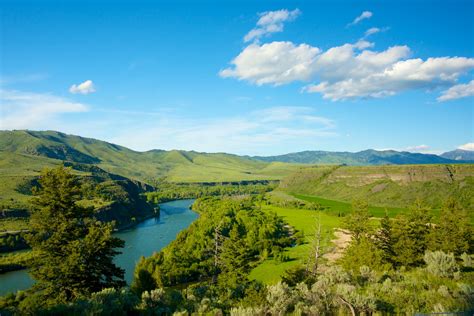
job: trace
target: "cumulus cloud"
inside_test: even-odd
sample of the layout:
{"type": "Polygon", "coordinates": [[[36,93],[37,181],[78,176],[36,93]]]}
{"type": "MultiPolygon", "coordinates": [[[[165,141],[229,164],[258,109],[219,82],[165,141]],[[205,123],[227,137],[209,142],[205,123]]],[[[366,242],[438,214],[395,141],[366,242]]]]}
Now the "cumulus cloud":
{"type": "Polygon", "coordinates": [[[474,67],[474,59],[461,57],[446,57],[422,59],[411,59],[401,60],[409,51],[406,46],[395,46],[379,53],[370,51],[364,51],[359,54],[347,55],[344,61],[347,68],[347,74],[340,76],[335,76],[330,73],[331,69],[341,70],[341,62],[325,68],[329,76],[322,75],[323,81],[318,84],[308,86],[305,91],[321,93],[325,99],[340,100],[359,97],[380,97],[392,95],[406,90],[419,89],[429,90],[450,85],[456,82],[460,76],[466,73],[474,67]]]}
{"type": "Polygon", "coordinates": [[[474,80],[471,80],[469,83],[456,85],[444,91],[443,91],[441,96],[436,99],[439,101],[446,101],[473,96],[474,96],[474,80]]]}
{"type": "Polygon", "coordinates": [[[320,51],[318,48],[312,47],[306,44],[295,45],[290,42],[274,42],[262,45],[254,43],[246,47],[231,63],[233,66],[220,71],[220,76],[225,78],[232,77],[254,83],[258,85],[267,84],[280,85],[300,80],[304,81],[310,79],[314,72],[313,68],[316,57],[320,51]]]}
{"type": "Polygon", "coordinates": [[[69,92],[75,94],[88,94],[92,93],[96,91],[93,83],[91,80],[87,80],[79,84],[74,84],[69,88],[69,92]]]}
{"type": "Polygon", "coordinates": [[[247,42],[258,39],[269,34],[278,32],[282,32],[284,28],[284,22],[291,21],[295,19],[301,14],[300,10],[298,9],[291,11],[284,9],[276,11],[271,11],[260,13],[260,17],[257,23],[257,26],[247,33],[244,37],[244,41],[247,42]]]}
{"type": "MultiPolygon", "coordinates": [[[[326,99],[334,101],[359,98],[377,98],[395,95],[404,91],[415,90],[432,91],[438,89],[446,89],[438,99],[440,102],[473,95],[474,87],[473,81],[467,84],[457,84],[461,78],[474,68],[474,58],[460,57],[431,57],[424,59],[412,57],[412,52],[407,45],[397,45],[380,50],[374,50],[374,43],[367,40],[369,36],[389,29],[373,27],[367,30],[364,37],[354,43],[347,43],[339,46],[331,47],[324,51],[317,47],[305,43],[297,44],[290,41],[275,41],[263,44],[256,41],[246,47],[230,62],[230,66],[221,70],[218,74],[224,78],[234,78],[258,85],[267,84],[277,86],[297,81],[310,82],[301,90],[310,93],[319,93],[326,99]]],[[[284,22],[295,18],[300,13],[297,9],[293,11],[284,10],[268,12],[261,15],[256,28],[246,35],[246,40],[256,39],[268,33],[264,27],[269,26],[269,29],[278,31],[282,30],[284,22]]],[[[356,24],[372,16],[371,11],[365,11],[350,24],[356,24]]]]}
{"type": "Polygon", "coordinates": [[[353,20],[353,22],[349,23],[348,26],[351,26],[357,24],[363,20],[371,18],[373,15],[374,14],[370,11],[363,11],[360,15],[353,20]]]}
{"type": "Polygon", "coordinates": [[[470,151],[474,151],[474,142],[472,143],[467,143],[458,147],[458,149],[466,150],[470,151]]]}
{"type": "Polygon", "coordinates": [[[84,112],[88,110],[87,106],[83,104],[74,102],[63,98],[48,94],[34,93],[10,90],[0,90],[0,110],[1,114],[0,129],[31,129],[48,127],[49,120],[54,118],[61,114],[79,112],[84,112]]]}
{"type": "MultiPolygon", "coordinates": [[[[456,83],[459,78],[474,68],[474,58],[456,57],[437,57],[424,60],[420,58],[409,58],[412,54],[410,47],[402,45],[393,46],[381,51],[372,50],[374,44],[365,40],[360,40],[353,44],[346,44],[330,48],[325,51],[307,44],[297,45],[291,42],[273,42],[264,44],[254,43],[248,46],[231,62],[232,66],[220,71],[220,76],[225,78],[232,77],[259,85],[267,84],[276,85],[287,84],[296,81],[307,81],[318,79],[318,83],[308,85],[302,90],[311,93],[320,93],[323,97],[334,101],[355,98],[374,98],[394,95],[401,92],[414,89],[431,90],[438,88],[448,87],[456,83]]],[[[441,102],[457,96],[469,96],[472,92],[472,82],[445,93],[440,98],[441,102]]]]}

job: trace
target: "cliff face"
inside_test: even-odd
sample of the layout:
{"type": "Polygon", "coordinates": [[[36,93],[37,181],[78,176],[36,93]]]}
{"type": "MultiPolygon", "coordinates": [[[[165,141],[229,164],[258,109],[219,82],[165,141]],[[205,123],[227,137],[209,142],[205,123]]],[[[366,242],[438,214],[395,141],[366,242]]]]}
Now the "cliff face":
{"type": "Polygon", "coordinates": [[[416,199],[421,199],[430,206],[434,208],[440,207],[445,199],[450,196],[455,196],[466,208],[474,209],[474,164],[459,165],[434,165],[370,166],[361,167],[347,166],[327,166],[303,168],[281,181],[279,188],[287,192],[319,196],[325,198],[350,202],[356,199],[367,199],[372,205],[406,207],[414,203],[416,199]]]}
{"type": "Polygon", "coordinates": [[[158,208],[153,206],[147,202],[145,197],[141,194],[152,189],[152,187],[137,181],[128,180],[128,179],[126,180],[122,180],[114,181],[113,186],[119,186],[126,194],[125,198],[119,198],[114,200],[108,205],[98,208],[95,213],[95,217],[100,220],[108,222],[112,221],[116,221],[116,228],[120,229],[134,224],[146,218],[160,214],[158,208]]]}

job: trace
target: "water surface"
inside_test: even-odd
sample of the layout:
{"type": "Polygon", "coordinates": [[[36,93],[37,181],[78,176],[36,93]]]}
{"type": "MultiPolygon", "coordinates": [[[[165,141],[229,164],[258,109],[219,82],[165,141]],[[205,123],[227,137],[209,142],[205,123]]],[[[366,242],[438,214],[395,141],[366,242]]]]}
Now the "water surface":
{"type": "MultiPolygon", "coordinates": [[[[122,253],[116,257],[116,263],[125,270],[125,279],[129,285],[133,279],[134,266],[141,256],[149,256],[155,252],[160,250],[174,240],[179,232],[189,226],[198,216],[195,212],[191,211],[190,207],[195,200],[178,200],[160,204],[161,213],[160,217],[151,218],[140,223],[136,226],[130,229],[113,234],[125,241],[125,247],[121,249],[122,253]]],[[[0,295],[4,295],[8,293],[26,289],[32,285],[33,281],[28,274],[26,270],[21,270],[0,274],[0,295]]]]}

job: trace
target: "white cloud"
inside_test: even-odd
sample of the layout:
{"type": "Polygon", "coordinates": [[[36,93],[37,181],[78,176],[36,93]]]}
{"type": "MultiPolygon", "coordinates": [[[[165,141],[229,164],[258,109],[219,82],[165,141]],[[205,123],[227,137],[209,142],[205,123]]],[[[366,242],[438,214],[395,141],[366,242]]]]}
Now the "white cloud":
{"type": "Polygon", "coordinates": [[[220,71],[220,76],[225,78],[232,77],[252,82],[258,85],[267,84],[279,85],[301,80],[305,81],[310,79],[314,71],[313,67],[316,55],[321,51],[317,48],[305,44],[301,44],[297,46],[290,42],[273,42],[261,45],[254,43],[246,47],[231,63],[234,66],[220,71]]]}
{"type": "Polygon", "coordinates": [[[73,93],[74,94],[88,94],[92,93],[96,91],[93,83],[91,80],[87,80],[77,85],[75,84],[74,84],[69,88],[69,92],[73,93]]]}
{"type": "Polygon", "coordinates": [[[371,18],[373,15],[374,14],[370,11],[364,11],[349,24],[347,25],[349,26],[357,24],[363,20],[371,18]]]}
{"type": "Polygon", "coordinates": [[[367,37],[374,34],[378,33],[382,30],[380,28],[374,27],[369,29],[364,33],[365,37],[367,37]]]}
{"type": "MultiPolygon", "coordinates": [[[[373,43],[361,39],[357,43],[333,47],[323,52],[319,48],[304,44],[296,45],[291,42],[274,42],[263,44],[254,43],[248,46],[230,63],[234,66],[225,69],[220,72],[221,77],[232,77],[259,85],[267,84],[278,85],[286,84],[296,81],[306,81],[319,79],[318,83],[307,85],[303,90],[310,93],[321,93],[323,97],[334,101],[355,98],[374,98],[394,95],[401,92],[414,89],[429,90],[451,86],[463,75],[474,68],[474,58],[456,57],[447,57],[429,58],[425,60],[418,58],[408,58],[412,53],[408,46],[394,46],[381,51],[372,50],[373,43]]],[[[440,97],[441,101],[472,94],[472,82],[452,90],[444,96],[440,97]]]]}
{"type": "Polygon", "coordinates": [[[405,148],[406,151],[413,152],[427,152],[431,149],[430,146],[426,145],[423,144],[423,145],[410,146],[405,148]]]}
{"type": "Polygon", "coordinates": [[[339,63],[325,69],[330,76],[321,75],[321,77],[327,79],[318,84],[308,86],[305,91],[312,92],[320,92],[324,98],[334,100],[341,100],[360,97],[381,97],[396,94],[403,91],[417,89],[432,90],[439,87],[444,87],[455,83],[459,77],[474,68],[474,58],[452,57],[428,58],[427,60],[417,59],[398,60],[404,58],[404,51],[409,52],[402,47],[394,47],[379,53],[368,51],[348,56],[346,62],[346,75],[336,77],[331,74],[331,69],[340,70],[342,65],[339,63]]]}
{"type": "Polygon", "coordinates": [[[474,151],[474,142],[472,143],[467,143],[458,147],[458,149],[466,150],[470,151],[474,151]]]}
{"type": "Polygon", "coordinates": [[[380,28],[376,27],[372,27],[372,28],[367,29],[365,33],[363,38],[366,38],[374,34],[380,33],[389,30],[389,27],[380,28]]]}
{"type": "Polygon", "coordinates": [[[278,32],[282,32],[284,28],[284,22],[291,21],[295,19],[301,14],[300,10],[298,9],[291,11],[284,9],[276,11],[271,11],[260,13],[260,17],[257,23],[257,26],[247,33],[244,37],[244,41],[247,42],[254,40],[257,40],[262,37],[269,34],[278,32]]]}
{"type": "Polygon", "coordinates": [[[147,150],[155,148],[168,149],[183,149],[210,152],[228,152],[240,154],[276,154],[283,150],[296,151],[315,147],[319,140],[337,136],[335,129],[335,122],[330,119],[315,115],[313,109],[305,107],[272,107],[235,116],[203,120],[169,116],[165,115],[160,118],[155,117],[148,122],[141,121],[140,124],[129,124],[130,128],[121,128],[116,137],[107,140],[138,150],[147,150]]]}
{"type": "Polygon", "coordinates": [[[83,104],[70,101],[66,99],[52,95],[9,90],[0,90],[0,110],[1,114],[0,129],[23,129],[48,128],[49,120],[53,119],[59,115],[65,113],[84,112],[88,110],[87,106],[83,104]]]}
{"type": "MultiPolygon", "coordinates": [[[[374,43],[365,40],[369,36],[389,29],[373,27],[367,30],[364,37],[356,42],[333,47],[323,51],[319,48],[304,43],[299,45],[289,41],[278,41],[262,44],[256,41],[243,49],[231,62],[231,66],[220,71],[219,75],[224,78],[234,78],[258,85],[270,84],[276,86],[299,81],[315,81],[301,89],[307,93],[321,93],[323,97],[334,101],[359,98],[377,98],[395,95],[404,91],[415,90],[431,91],[441,88],[448,89],[437,100],[444,101],[474,95],[474,82],[454,86],[460,78],[474,68],[474,58],[458,57],[447,57],[411,58],[412,52],[407,45],[398,45],[377,51],[373,49],[374,43]]],[[[270,26],[275,30],[282,30],[282,22],[293,18],[299,14],[299,10],[290,11],[280,10],[262,14],[257,27],[246,36],[248,40],[257,38],[267,33],[261,26],[270,26]]],[[[372,12],[366,10],[350,24],[355,24],[372,16],[372,12]]]]}
{"type": "Polygon", "coordinates": [[[472,80],[468,83],[464,84],[460,84],[453,86],[447,90],[443,91],[441,96],[436,99],[439,101],[446,101],[473,96],[474,96],[474,80],[472,80]]]}

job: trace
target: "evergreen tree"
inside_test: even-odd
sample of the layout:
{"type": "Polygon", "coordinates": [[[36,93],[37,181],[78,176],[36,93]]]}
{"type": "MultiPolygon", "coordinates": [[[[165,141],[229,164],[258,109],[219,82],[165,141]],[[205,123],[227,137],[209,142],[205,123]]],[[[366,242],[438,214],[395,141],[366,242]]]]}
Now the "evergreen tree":
{"type": "Polygon", "coordinates": [[[369,224],[370,215],[368,210],[368,206],[367,202],[360,200],[353,202],[352,206],[352,210],[350,214],[344,218],[344,228],[348,229],[352,234],[352,236],[357,243],[361,238],[365,236],[370,232],[371,228],[369,224]]]}
{"type": "Polygon", "coordinates": [[[427,208],[423,205],[421,201],[416,201],[407,213],[398,215],[393,224],[393,233],[392,235],[394,239],[393,249],[395,256],[394,257],[396,264],[407,266],[418,266],[423,264],[423,256],[428,247],[431,228],[431,217],[427,208]]]}
{"type": "Polygon", "coordinates": [[[29,244],[38,255],[32,261],[30,267],[30,273],[36,281],[35,287],[40,290],[45,299],[44,303],[51,302],[65,302],[111,287],[120,287],[126,284],[123,280],[124,271],[113,263],[113,257],[119,253],[116,248],[123,247],[124,242],[118,238],[112,237],[113,225],[99,222],[93,218],[90,210],[80,206],[76,203],[80,198],[80,187],[77,182],[77,178],[65,166],[49,170],[44,170],[41,174],[39,181],[40,186],[33,203],[35,209],[32,214],[30,222],[31,233],[26,237],[29,244]]]}
{"type": "Polygon", "coordinates": [[[393,263],[394,256],[393,245],[393,236],[392,225],[391,221],[386,211],[385,215],[381,221],[381,226],[376,235],[375,236],[375,241],[378,249],[383,250],[383,261],[386,263],[393,263]]]}
{"type": "Polygon", "coordinates": [[[472,253],[474,250],[473,237],[474,233],[470,221],[469,215],[454,198],[449,198],[444,204],[440,214],[439,223],[433,228],[430,249],[435,250],[440,250],[446,253],[453,253],[456,255],[460,255],[463,253],[472,253]]]}

